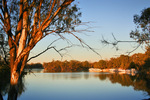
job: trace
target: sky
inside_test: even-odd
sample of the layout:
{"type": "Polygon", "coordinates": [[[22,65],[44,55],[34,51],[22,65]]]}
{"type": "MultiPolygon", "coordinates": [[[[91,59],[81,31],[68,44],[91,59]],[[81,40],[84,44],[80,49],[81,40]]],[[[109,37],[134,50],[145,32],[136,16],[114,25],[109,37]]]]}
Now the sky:
{"type": "MultiPolygon", "coordinates": [[[[134,24],[133,20],[133,16],[136,14],[140,14],[143,9],[145,8],[150,7],[150,0],[77,0],[73,3],[77,4],[80,9],[81,14],[82,12],[82,17],[80,18],[83,24],[77,27],[76,29],[79,30],[88,30],[76,33],[74,34],[81,38],[84,42],[94,49],[96,52],[100,54],[100,56],[95,53],[91,50],[83,47],[82,46],[75,46],[71,48],[70,48],[66,51],[64,51],[60,52],[64,55],[63,58],[54,50],[49,50],[40,56],[31,60],[29,63],[36,63],[41,62],[39,63],[49,62],[53,60],[63,60],[61,61],[68,60],[88,61],[91,62],[98,61],[102,59],[104,60],[108,60],[112,57],[116,57],[122,54],[128,54],[125,52],[129,52],[133,50],[138,44],[136,43],[119,43],[118,46],[119,50],[117,52],[116,49],[111,45],[105,45],[101,43],[102,37],[109,41],[113,42],[115,40],[114,39],[112,35],[113,34],[117,40],[132,40],[129,34],[131,30],[135,30],[136,25],[134,24]]],[[[59,37],[54,35],[50,35],[44,39],[37,44],[35,48],[31,51],[29,58],[37,54],[46,49],[49,44],[53,41],[59,37]]],[[[53,44],[58,50],[62,48],[67,46],[69,44],[65,41],[63,40],[59,40],[61,41],[58,41],[53,44]]],[[[68,39],[74,44],[78,44],[80,45],[80,42],[74,37],[68,34],[64,34],[64,36],[68,39]]],[[[143,53],[144,51],[144,46],[142,46],[135,51],[130,54],[131,55],[134,53],[143,53]]]]}

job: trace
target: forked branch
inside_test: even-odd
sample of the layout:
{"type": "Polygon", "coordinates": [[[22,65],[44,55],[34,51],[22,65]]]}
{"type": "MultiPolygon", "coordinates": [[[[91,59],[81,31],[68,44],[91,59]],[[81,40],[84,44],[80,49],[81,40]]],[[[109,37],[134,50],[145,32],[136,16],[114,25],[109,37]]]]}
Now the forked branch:
{"type": "Polygon", "coordinates": [[[139,40],[135,41],[137,40],[131,41],[125,41],[117,40],[115,36],[112,34],[114,41],[113,42],[107,41],[106,38],[105,40],[103,36],[101,42],[102,43],[106,45],[110,45],[108,44],[113,45],[113,47],[117,50],[119,50],[117,46],[119,43],[139,43],[138,46],[137,46],[132,50],[130,52],[126,52],[128,53],[128,55],[138,49],[145,40],[139,40]]]}
{"type": "Polygon", "coordinates": [[[52,46],[54,43],[61,39],[61,38],[54,40],[45,50],[34,56],[28,59],[27,62],[28,62],[32,59],[37,57],[41,55],[47,51],[51,49],[54,49],[61,57],[62,58],[63,58],[63,54],[62,56],[61,51],[65,50],[69,48],[73,47],[73,45],[70,45],[65,47],[58,50],[57,48],[56,50],[56,46],[52,46]]]}

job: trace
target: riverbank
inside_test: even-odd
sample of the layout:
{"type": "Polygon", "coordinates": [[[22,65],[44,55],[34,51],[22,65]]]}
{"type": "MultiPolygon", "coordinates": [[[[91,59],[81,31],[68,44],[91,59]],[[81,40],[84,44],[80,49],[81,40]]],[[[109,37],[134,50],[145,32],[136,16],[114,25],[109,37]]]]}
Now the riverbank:
{"type": "Polygon", "coordinates": [[[125,74],[129,74],[133,76],[139,72],[135,69],[134,68],[130,69],[124,69],[118,68],[120,69],[114,68],[105,69],[93,68],[89,68],[89,72],[105,72],[114,73],[125,74]]]}

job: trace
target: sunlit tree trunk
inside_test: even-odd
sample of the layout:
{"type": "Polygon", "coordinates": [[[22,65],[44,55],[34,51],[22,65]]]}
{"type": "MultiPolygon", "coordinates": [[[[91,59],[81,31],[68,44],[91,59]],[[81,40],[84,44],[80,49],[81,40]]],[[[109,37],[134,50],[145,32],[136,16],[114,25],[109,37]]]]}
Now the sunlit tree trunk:
{"type": "Polygon", "coordinates": [[[22,74],[19,78],[17,84],[13,84],[15,85],[10,84],[8,95],[8,100],[17,100],[18,95],[19,95],[24,91],[25,87],[23,86],[25,86],[23,80],[21,80],[25,77],[22,77],[26,74],[22,74]]]}
{"type": "MultiPolygon", "coordinates": [[[[17,60],[24,48],[25,48],[26,44],[27,35],[28,29],[28,15],[27,8],[28,4],[27,0],[20,0],[20,2],[23,2],[23,6],[24,5],[23,7],[21,3],[20,7],[21,14],[23,14],[23,15],[22,19],[22,23],[18,24],[18,29],[20,29],[21,27],[19,26],[22,26],[22,32],[21,30],[19,45],[17,51],[18,52],[12,52],[17,54],[16,55],[14,54],[16,57],[16,59],[11,61],[14,62],[13,65],[9,65],[11,66],[11,77],[10,81],[12,85],[14,85],[18,83],[18,80],[20,76],[21,72],[23,69],[25,65],[25,63],[27,60],[28,54],[24,55],[24,57],[22,59],[18,60],[17,60]],[[22,12],[22,7],[23,9],[23,13],[22,12]]],[[[12,53],[10,54],[14,55],[12,53]]]]}

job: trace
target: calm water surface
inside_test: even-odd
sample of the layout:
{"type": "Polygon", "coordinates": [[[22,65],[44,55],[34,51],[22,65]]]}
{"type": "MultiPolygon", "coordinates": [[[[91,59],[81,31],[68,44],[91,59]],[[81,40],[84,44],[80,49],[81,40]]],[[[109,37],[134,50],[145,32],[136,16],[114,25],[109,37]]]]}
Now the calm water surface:
{"type": "MultiPolygon", "coordinates": [[[[140,100],[150,98],[150,96],[148,96],[148,93],[143,85],[144,81],[143,83],[137,83],[139,82],[136,76],[124,75],[115,74],[103,73],[98,73],[80,72],[76,72],[74,73],[39,73],[29,74],[25,75],[24,80],[23,78],[24,84],[24,89],[23,91],[18,98],[18,100],[140,100]]],[[[141,79],[140,82],[142,82],[141,79]]],[[[4,96],[7,97],[7,96],[8,95],[4,96]]]]}

